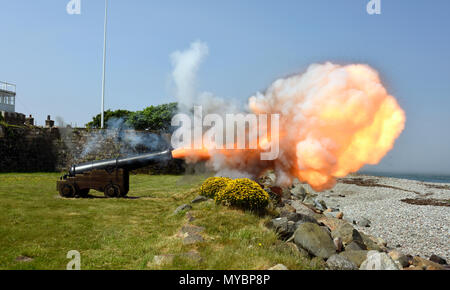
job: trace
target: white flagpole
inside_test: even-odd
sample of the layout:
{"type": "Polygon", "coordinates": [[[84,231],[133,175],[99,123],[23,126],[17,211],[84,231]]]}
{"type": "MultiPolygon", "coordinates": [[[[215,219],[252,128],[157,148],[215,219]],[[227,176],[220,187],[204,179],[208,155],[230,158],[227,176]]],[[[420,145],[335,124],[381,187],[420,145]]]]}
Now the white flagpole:
{"type": "Polygon", "coordinates": [[[102,93],[101,112],[101,127],[103,130],[104,126],[104,107],[105,87],[105,78],[106,58],[106,53],[107,33],[107,20],[108,4],[108,0],[105,0],[105,10],[104,29],[104,38],[103,57],[103,65],[102,84],[102,93]]]}

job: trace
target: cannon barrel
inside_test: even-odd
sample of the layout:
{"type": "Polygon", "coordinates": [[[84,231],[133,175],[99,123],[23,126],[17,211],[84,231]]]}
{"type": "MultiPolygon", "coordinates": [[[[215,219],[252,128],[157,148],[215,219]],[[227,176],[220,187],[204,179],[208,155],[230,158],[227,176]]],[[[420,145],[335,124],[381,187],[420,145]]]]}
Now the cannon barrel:
{"type": "Polygon", "coordinates": [[[173,159],[171,150],[166,150],[166,151],[155,153],[149,153],[114,159],[103,160],[97,161],[93,161],[72,166],[69,172],[69,175],[72,176],[95,170],[104,169],[123,169],[129,171],[134,170],[153,164],[173,159]]]}

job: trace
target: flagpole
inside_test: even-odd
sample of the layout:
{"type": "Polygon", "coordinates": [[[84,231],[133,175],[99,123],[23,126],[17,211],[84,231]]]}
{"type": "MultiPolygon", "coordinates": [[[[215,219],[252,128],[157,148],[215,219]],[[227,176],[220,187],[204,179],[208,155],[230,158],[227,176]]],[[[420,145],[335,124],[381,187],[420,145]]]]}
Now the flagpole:
{"type": "Polygon", "coordinates": [[[105,9],[104,28],[104,37],[103,56],[103,64],[102,83],[102,93],[101,112],[101,127],[103,130],[104,126],[104,107],[105,87],[105,79],[106,59],[106,53],[107,33],[107,20],[108,4],[108,0],[105,0],[105,9]]]}

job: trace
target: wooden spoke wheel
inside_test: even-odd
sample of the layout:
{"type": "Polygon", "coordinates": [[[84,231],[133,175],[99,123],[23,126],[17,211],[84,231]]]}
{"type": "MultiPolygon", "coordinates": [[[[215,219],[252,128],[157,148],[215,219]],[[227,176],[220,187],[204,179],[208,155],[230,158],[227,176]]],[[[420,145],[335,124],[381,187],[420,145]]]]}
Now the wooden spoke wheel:
{"type": "Polygon", "coordinates": [[[76,189],[74,185],[70,184],[64,184],[60,189],[59,194],[60,192],[60,196],[67,198],[71,198],[75,197],[76,193],[76,189]]]}
{"type": "Polygon", "coordinates": [[[104,193],[107,198],[116,198],[121,196],[121,191],[119,186],[114,184],[110,184],[106,186],[104,190],[104,193]]]}

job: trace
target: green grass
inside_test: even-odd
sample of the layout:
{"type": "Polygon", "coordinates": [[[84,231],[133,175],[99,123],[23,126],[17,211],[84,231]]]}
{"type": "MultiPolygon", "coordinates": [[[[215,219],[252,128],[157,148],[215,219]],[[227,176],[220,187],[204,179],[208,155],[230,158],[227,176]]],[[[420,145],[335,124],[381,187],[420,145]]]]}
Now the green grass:
{"type": "MultiPolygon", "coordinates": [[[[102,198],[80,199],[61,199],[56,191],[56,181],[60,174],[35,173],[33,174],[0,174],[0,269],[64,269],[69,261],[66,257],[68,251],[77,249],[81,254],[81,269],[265,269],[279,263],[283,263],[291,269],[314,269],[320,267],[320,263],[311,261],[295,252],[283,243],[277,240],[275,233],[265,228],[263,224],[269,217],[263,218],[247,212],[231,209],[209,202],[194,205],[191,214],[196,218],[191,224],[205,227],[204,243],[186,246],[176,235],[179,230],[187,222],[184,212],[174,216],[173,211],[180,205],[191,201],[197,194],[197,189],[205,177],[197,176],[163,176],[131,175],[130,199],[106,199],[102,198]],[[154,255],[187,253],[192,250],[198,251],[202,257],[201,261],[197,262],[183,258],[176,258],[172,263],[158,267],[152,264],[154,255]],[[34,259],[30,262],[22,262],[15,260],[20,256],[27,256],[34,259]]],[[[102,197],[102,193],[92,192],[95,196],[102,197]]]]}

